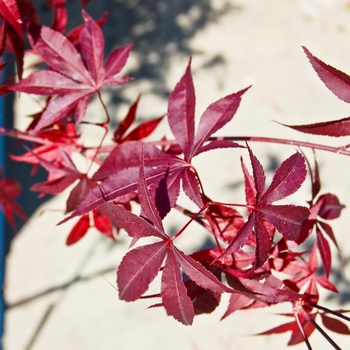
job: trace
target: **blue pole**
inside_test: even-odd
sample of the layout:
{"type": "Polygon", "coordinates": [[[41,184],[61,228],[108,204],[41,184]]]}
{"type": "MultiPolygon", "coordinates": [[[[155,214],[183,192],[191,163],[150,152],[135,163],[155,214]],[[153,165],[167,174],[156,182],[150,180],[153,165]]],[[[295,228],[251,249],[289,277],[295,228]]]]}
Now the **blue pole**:
{"type": "MultiPolygon", "coordinates": [[[[0,213],[0,287],[1,285],[0,294],[0,350],[2,350],[2,343],[4,328],[4,318],[5,306],[3,290],[4,283],[5,263],[5,226],[4,215],[0,213]]],[[[5,177],[5,143],[4,136],[0,136],[0,165],[2,169],[3,175],[5,177]]],[[[4,106],[4,97],[0,97],[0,124],[1,126],[5,125],[4,106]]]]}

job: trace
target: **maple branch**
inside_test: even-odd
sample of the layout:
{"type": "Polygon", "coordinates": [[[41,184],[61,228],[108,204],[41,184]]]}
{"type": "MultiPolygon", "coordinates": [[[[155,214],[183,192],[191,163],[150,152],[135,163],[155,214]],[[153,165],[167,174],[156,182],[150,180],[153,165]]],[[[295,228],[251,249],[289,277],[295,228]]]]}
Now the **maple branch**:
{"type": "Polygon", "coordinates": [[[334,342],[332,338],[330,338],[328,334],[310,317],[309,316],[308,320],[322,335],[333,347],[334,349],[341,350],[341,348],[334,342]]]}
{"type": "Polygon", "coordinates": [[[350,145],[335,147],[319,144],[314,143],[295,140],[287,139],[276,138],[253,136],[238,136],[236,137],[213,137],[208,140],[214,140],[223,139],[233,141],[250,141],[257,142],[272,143],[281,144],[292,145],[314,149],[317,149],[338,154],[350,156],[350,152],[346,149],[350,145]]]}
{"type": "Polygon", "coordinates": [[[334,342],[332,338],[329,337],[329,336],[316,322],[303,307],[304,306],[296,305],[297,311],[298,311],[315,327],[328,342],[332,345],[334,349],[341,350],[341,348],[334,342]]]}
{"type": "MultiPolygon", "coordinates": [[[[221,140],[234,141],[246,141],[269,143],[291,145],[303,147],[325,151],[343,155],[350,156],[350,150],[346,149],[350,147],[350,144],[344,146],[336,147],[329,146],[321,144],[295,140],[287,139],[276,138],[255,136],[219,136],[217,137],[211,137],[206,141],[217,141],[221,140]]],[[[148,143],[158,146],[178,145],[178,142],[175,140],[163,140],[159,141],[153,141],[148,143]]],[[[108,148],[105,149],[108,150],[108,148]]]]}
{"type": "Polygon", "coordinates": [[[21,140],[28,141],[39,144],[49,144],[54,143],[51,141],[43,138],[28,134],[27,132],[23,132],[16,129],[9,129],[2,127],[0,127],[0,135],[1,135],[21,140]]]}

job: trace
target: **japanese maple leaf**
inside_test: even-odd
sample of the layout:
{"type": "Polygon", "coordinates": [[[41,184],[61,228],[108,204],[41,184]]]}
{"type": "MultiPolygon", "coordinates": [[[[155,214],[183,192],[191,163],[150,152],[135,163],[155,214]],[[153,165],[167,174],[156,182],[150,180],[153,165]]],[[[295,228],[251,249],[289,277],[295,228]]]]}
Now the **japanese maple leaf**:
{"type": "Polygon", "coordinates": [[[240,104],[242,95],[249,89],[249,87],[238,92],[229,95],[211,104],[202,115],[196,133],[195,132],[195,94],[191,70],[191,61],[190,59],[185,73],[170,95],[168,105],[168,120],[171,130],[183,152],[185,161],[190,162],[193,157],[203,152],[213,149],[231,147],[241,147],[231,141],[223,140],[216,140],[210,141],[209,138],[231,120],[234,116],[240,104]],[[209,140],[209,144],[204,144],[209,140]]]}
{"type": "Polygon", "coordinates": [[[302,290],[304,294],[306,294],[318,299],[319,293],[317,284],[319,284],[323,287],[333,292],[337,292],[336,288],[326,277],[316,274],[318,268],[318,264],[316,251],[317,247],[315,243],[308,257],[307,262],[302,262],[290,263],[287,269],[283,272],[292,273],[300,277],[293,278],[288,280],[288,285],[294,284],[298,290],[302,290]]]}
{"type": "Polygon", "coordinates": [[[3,52],[5,47],[5,43],[6,37],[10,39],[12,47],[16,57],[18,70],[18,76],[21,78],[23,70],[24,44],[24,40],[22,30],[22,24],[23,22],[21,18],[20,12],[18,8],[18,4],[16,0],[0,0],[0,12],[1,16],[4,21],[2,25],[1,36],[2,34],[1,43],[1,55],[3,52]]]}
{"type": "MultiPolygon", "coordinates": [[[[266,223],[272,224],[287,240],[294,240],[298,237],[303,223],[309,215],[309,211],[306,207],[291,205],[272,205],[273,202],[284,198],[296,192],[304,181],[306,177],[306,168],[303,156],[299,153],[296,153],[283,162],[275,172],[271,185],[265,191],[265,174],[261,164],[248,147],[251,164],[253,169],[254,191],[249,192],[253,194],[256,192],[254,200],[248,198],[249,217],[225,250],[217,259],[236,252],[242,246],[247,242],[253,231],[256,239],[256,248],[255,252],[256,256],[255,265],[245,273],[249,274],[265,262],[272,246],[272,238],[266,223]]],[[[246,179],[246,185],[252,182],[246,179]]]]}
{"type": "Polygon", "coordinates": [[[47,170],[49,175],[47,181],[41,183],[37,183],[32,186],[30,190],[34,191],[41,192],[41,196],[45,194],[51,194],[53,195],[61,193],[71,185],[78,181],[78,182],[71,191],[67,201],[66,212],[70,212],[76,209],[76,208],[86,195],[90,191],[97,186],[96,182],[88,178],[87,174],[80,172],[76,167],[70,156],[62,150],[60,152],[60,157],[54,162],[49,162],[34,153],[34,157],[38,160],[39,164],[47,170]]]}
{"type": "Polygon", "coordinates": [[[331,250],[326,236],[332,241],[340,253],[339,247],[331,226],[325,221],[328,220],[332,220],[338,218],[345,206],[341,203],[336,195],[329,193],[323,194],[317,197],[321,187],[321,182],[319,174],[318,164],[315,158],[314,170],[310,169],[312,184],[312,197],[309,202],[310,206],[310,213],[307,219],[303,224],[300,235],[295,242],[299,245],[304,242],[306,238],[310,235],[314,228],[316,229],[316,237],[317,247],[320,253],[324,269],[327,277],[329,276],[330,272],[332,258],[331,254],[331,250]]]}
{"type": "Polygon", "coordinates": [[[21,155],[9,155],[13,160],[33,164],[35,167],[40,164],[40,158],[48,162],[52,162],[62,160],[62,150],[69,156],[75,151],[79,152],[83,147],[79,142],[80,135],[77,132],[76,127],[72,122],[59,121],[49,130],[44,129],[38,132],[34,136],[31,132],[32,128],[28,128],[28,130],[23,132],[15,129],[8,131],[10,130],[0,128],[0,134],[3,134],[7,136],[15,136],[18,140],[29,141],[33,142],[33,148],[21,155]]]}
{"type": "Polygon", "coordinates": [[[14,218],[16,214],[20,219],[25,220],[28,218],[27,217],[20,206],[15,200],[19,195],[21,191],[21,187],[19,183],[15,180],[11,178],[3,178],[2,172],[0,169],[0,207],[12,228],[14,230],[16,229],[15,218],[14,218]]]}
{"type": "Polygon", "coordinates": [[[146,121],[142,123],[131,131],[128,130],[135,121],[137,108],[140,99],[140,95],[135,102],[131,105],[126,115],[123,120],[119,123],[118,128],[114,131],[113,136],[113,141],[119,144],[128,141],[137,140],[141,140],[145,138],[150,135],[159,124],[163,118],[163,116],[159,118],[152,120],[146,121]]]}
{"type": "Polygon", "coordinates": [[[132,45],[127,45],[113,51],[103,65],[104,41],[102,31],[96,23],[86,12],[82,11],[85,25],[80,34],[80,45],[83,58],[70,41],[60,33],[48,27],[42,26],[40,36],[34,44],[33,49],[35,53],[41,56],[51,69],[34,72],[10,88],[15,91],[58,97],[51,100],[33,131],[37,131],[65,117],[74,108],[76,124],[80,123],[85,114],[89,102],[93,94],[104,86],[118,86],[130,81],[130,77],[123,77],[119,74],[126,61],[132,45]]]}
{"type": "Polygon", "coordinates": [[[139,238],[153,236],[159,238],[158,242],[135,248],[127,253],[119,266],[117,274],[117,280],[119,295],[122,300],[131,301],[139,299],[147,290],[150,284],[158,274],[165,259],[161,280],[161,293],[162,303],[168,314],[184,324],[192,324],[195,313],[192,302],[188,294],[182,278],[181,268],[191,280],[204,289],[208,289],[215,293],[220,293],[231,290],[223,284],[208,270],[202,265],[175,247],[172,239],[165,233],[160,216],[147,188],[143,167],[141,167],[138,189],[143,218],[139,217],[120,206],[114,206],[109,203],[110,209],[114,214],[114,220],[120,228],[124,228],[133,239],[134,244],[139,238]]]}
{"type": "Polygon", "coordinates": [[[0,33],[0,54],[5,50],[15,54],[17,66],[17,74],[20,79],[22,76],[23,70],[24,52],[25,52],[23,31],[26,31],[30,23],[36,23],[38,19],[35,8],[31,1],[27,0],[0,0],[0,17],[3,21],[0,33]]]}
{"type": "Polygon", "coordinates": [[[51,28],[55,30],[56,31],[63,33],[65,32],[68,20],[68,16],[67,11],[65,4],[66,0],[50,0],[48,5],[52,7],[53,9],[53,18],[51,26],[51,28]]]}
{"type": "MultiPolygon", "coordinates": [[[[226,140],[210,140],[210,137],[232,119],[239,107],[242,96],[248,88],[229,95],[211,104],[205,111],[200,119],[196,135],[194,126],[195,112],[195,95],[190,65],[190,61],[183,76],[172,92],[169,98],[167,119],[173,134],[183,153],[183,158],[170,152],[164,151],[151,144],[144,144],[140,141],[134,141],[124,142],[116,147],[110,154],[92,178],[97,181],[102,181],[99,189],[93,190],[81,204],[77,211],[72,216],[81,215],[101,205],[107,199],[112,200],[137,188],[139,167],[141,162],[141,152],[144,151],[145,167],[145,172],[148,185],[158,186],[158,198],[167,198],[168,203],[164,206],[165,201],[155,202],[163,218],[175,204],[180,191],[181,184],[186,195],[200,208],[204,205],[205,199],[196,170],[191,163],[192,158],[203,152],[220,148],[237,147],[243,147],[233,142],[226,140]],[[157,185],[162,181],[167,185],[162,187],[157,185]]],[[[122,127],[131,121],[127,120],[122,127]]],[[[117,131],[116,139],[120,137],[117,131]]],[[[130,113],[134,113],[132,108],[130,113]]]]}
{"type": "MultiPolygon", "coordinates": [[[[298,320],[296,320],[280,325],[269,330],[256,335],[267,335],[284,333],[290,331],[292,332],[288,345],[294,345],[298,344],[302,342],[308,342],[307,338],[308,339],[311,335],[314,332],[315,328],[312,323],[310,323],[308,319],[302,315],[297,316],[294,314],[286,314],[285,316],[295,317],[294,318],[298,317],[298,320]]],[[[316,318],[317,313],[313,313],[309,315],[312,319],[316,318]]],[[[311,349],[311,347],[308,348],[311,349]]]]}
{"type": "Polygon", "coordinates": [[[97,231],[103,234],[112,239],[115,239],[114,234],[113,222],[110,218],[102,213],[99,208],[94,210],[90,213],[85,214],[78,220],[69,233],[66,240],[66,244],[69,246],[74,244],[84,237],[90,228],[95,227],[97,231]]]}
{"type": "Polygon", "coordinates": [[[304,341],[308,349],[313,350],[308,339],[316,328],[331,345],[335,349],[341,349],[335,342],[316,322],[316,316],[320,315],[324,326],[328,329],[339,334],[349,335],[350,333],[348,326],[341,321],[327,315],[329,313],[340,318],[350,321],[350,318],[342,314],[349,311],[347,310],[343,310],[333,311],[321,306],[314,304],[313,306],[319,309],[315,312],[311,312],[312,308],[301,300],[293,303],[293,313],[285,314],[280,314],[289,317],[294,317],[295,321],[280,325],[269,330],[256,335],[268,335],[282,333],[289,331],[292,332],[288,345],[295,345],[304,341]]]}
{"type": "MultiPolygon", "coordinates": [[[[305,47],[303,47],[304,51],[317,74],[328,89],[340,99],[347,103],[350,103],[350,76],[343,72],[327,64],[316,57],[305,47]]],[[[317,123],[304,125],[284,125],[301,132],[319,135],[324,135],[336,137],[346,136],[350,135],[350,117],[342,118],[342,119],[317,123]]]]}

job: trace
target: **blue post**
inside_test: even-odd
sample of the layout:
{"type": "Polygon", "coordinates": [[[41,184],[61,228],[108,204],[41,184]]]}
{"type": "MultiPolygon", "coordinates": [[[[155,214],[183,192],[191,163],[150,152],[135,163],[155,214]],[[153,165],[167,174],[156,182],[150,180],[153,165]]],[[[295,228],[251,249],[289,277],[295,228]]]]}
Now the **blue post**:
{"type": "MultiPolygon", "coordinates": [[[[5,226],[4,215],[0,212],[0,287],[1,285],[0,294],[0,350],[2,350],[2,343],[4,327],[4,318],[5,306],[3,290],[4,281],[5,265],[5,226]]],[[[4,136],[0,136],[0,165],[2,169],[3,175],[5,177],[5,143],[4,136]]],[[[1,126],[5,125],[4,106],[4,97],[0,97],[0,124],[1,126]]]]}

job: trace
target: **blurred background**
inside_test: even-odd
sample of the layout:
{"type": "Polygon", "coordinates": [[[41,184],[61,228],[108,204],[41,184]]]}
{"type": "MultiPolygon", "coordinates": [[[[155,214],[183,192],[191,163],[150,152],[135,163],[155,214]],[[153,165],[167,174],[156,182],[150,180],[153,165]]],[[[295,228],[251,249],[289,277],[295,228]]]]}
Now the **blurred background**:
{"type": "MultiPolygon", "coordinates": [[[[226,95],[253,85],[243,98],[241,106],[232,122],[219,133],[233,136],[246,135],[280,137],[337,145],[350,144],[349,140],[337,140],[303,135],[274,123],[298,124],[319,122],[349,117],[350,107],[328,91],[313,70],[301,47],[306,46],[315,56],[350,75],[350,2],[344,0],[92,0],[85,9],[94,19],[101,18],[108,10],[108,18],[103,28],[106,41],[106,55],[113,49],[130,42],[134,43],[132,53],[123,73],[135,77],[134,81],[118,89],[105,89],[104,96],[115,126],[124,116],[131,103],[142,93],[138,114],[139,120],[158,117],[166,112],[168,95],[184,73],[189,57],[192,57],[192,69],[197,98],[196,110],[198,119],[209,104],[226,95]]],[[[289,338],[288,334],[260,337],[250,336],[290,320],[274,314],[280,312],[291,312],[290,305],[239,312],[220,322],[225,310],[225,302],[213,314],[197,316],[192,327],[186,327],[167,317],[162,309],[146,309],[152,302],[146,300],[129,303],[119,301],[115,283],[116,269],[129,244],[129,238],[123,233],[114,242],[96,232],[90,232],[74,246],[66,247],[65,240],[74,221],[56,227],[64,213],[66,194],[51,198],[38,199],[37,194],[27,191],[31,185],[46,178],[45,172],[39,172],[35,178],[28,177],[30,166],[6,161],[6,175],[17,178],[24,187],[20,202],[30,219],[24,224],[18,223],[19,231],[15,236],[9,226],[5,228],[7,257],[4,289],[6,308],[5,319],[4,350],[144,349],[221,350],[255,348],[274,350],[285,348],[289,338]]],[[[243,151],[225,151],[207,153],[196,161],[209,196],[222,201],[241,201],[244,197],[239,158],[243,151]]],[[[348,195],[350,188],[350,158],[317,152],[324,192],[335,193],[347,207],[333,226],[347,263],[350,252],[347,242],[350,199],[348,195]]],[[[324,294],[321,304],[333,309],[350,308],[349,272],[342,274],[338,257],[334,254],[335,265],[331,279],[340,291],[339,295],[324,294]]],[[[296,151],[293,147],[255,143],[250,146],[271,175],[282,160],[296,151]]],[[[24,96],[15,100],[5,99],[6,116],[14,113],[16,127],[23,129],[28,122],[26,115],[37,110],[36,101],[24,96]]],[[[193,225],[194,233],[179,243],[188,250],[199,248],[207,239],[193,225]]],[[[81,23],[80,0],[68,0],[69,29],[81,23]]],[[[34,4],[44,24],[51,25],[52,14],[46,0],[35,0],[34,4]]],[[[314,349],[331,347],[316,331],[311,340],[314,349]]],[[[14,146],[14,141],[6,141],[6,152],[23,154],[23,149],[14,146]]],[[[167,219],[167,229],[176,231],[180,228],[176,217],[167,219]]],[[[350,341],[346,337],[331,334],[343,350],[350,341]]],[[[89,107],[87,119],[100,114],[98,103],[89,107]]],[[[301,190],[306,200],[310,199],[308,185],[301,190]]],[[[304,343],[293,349],[305,349],[304,343]]],[[[159,135],[169,131],[159,128],[159,135]]],[[[152,287],[157,291],[157,280],[152,287]]]]}

